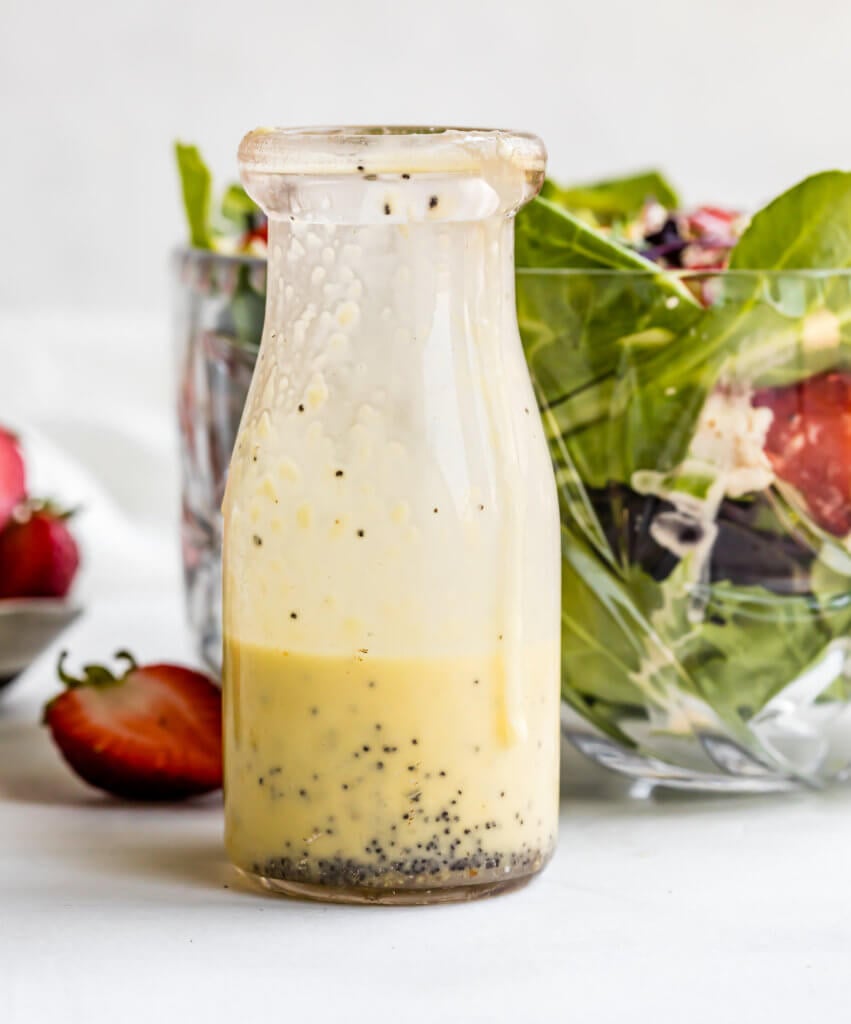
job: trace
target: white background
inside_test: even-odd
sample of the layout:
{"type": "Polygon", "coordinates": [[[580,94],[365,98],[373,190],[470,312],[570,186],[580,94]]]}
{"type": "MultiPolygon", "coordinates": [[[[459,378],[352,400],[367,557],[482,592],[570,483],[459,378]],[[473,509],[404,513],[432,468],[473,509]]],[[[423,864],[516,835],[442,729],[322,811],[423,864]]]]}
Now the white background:
{"type": "Polygon", "coordinates": [[[851,165],[851,2],[840,0],[400,0],[144,0],[0,0],[0,190],[4,244],[0,265],[0,309],[162,310],[167,302],[165,253],[183,231],[170,145],[177,136],[200,143],[221,178],[235,173],[235,150],[243,132],[260,124],[413,121],[492,124],[533,129],[546,138],[555,175],[576,179],[656,164],[666,168],[690,199],[754,205],[814,170],[851,165]]]}

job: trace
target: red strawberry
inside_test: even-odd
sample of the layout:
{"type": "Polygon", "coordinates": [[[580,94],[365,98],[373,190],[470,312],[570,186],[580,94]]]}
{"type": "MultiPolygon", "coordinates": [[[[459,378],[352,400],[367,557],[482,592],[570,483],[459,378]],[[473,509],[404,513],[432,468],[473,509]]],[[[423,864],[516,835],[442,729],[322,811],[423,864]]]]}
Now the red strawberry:
{"type": "Polygon", "coordinates": [[[0,531],[5,526],[14,510],[24,499],[26,494],[25,468],[17,437],[0,427],[0,531]]]}
{"type": "Polygon", "coordinates": [[[29,597],[64,597],[68,592],[79,566],[79,549],[67,526],[67,515],[60,513],[50,505],[32,505],[19,510],[0,534],[0,598],[29,597]]]}
{"type": "Polygon", "coordinates": [[[242,250],[250,250],[255,242],[259,243],[263,246],[268,245],[268,222],[264,219],[263,221],[250,228],[245,234],[240,245],[242,250]]]}
{"type": "Polygon", "coordinates": [[[169,664],[138,665],[133,657],[123,650],[114,656],[127,663],[127,670],[118,677],[101,665],[84,665],[82,679],[75,678],[64,672],[65,651],[60,658],[57,673],[68,689],[45,705],[44,719],[59,749],[73,770],[89,784],[130,800],[177,800],[219,789],[222,783],[221,693],[207,675],[169,664]]]}

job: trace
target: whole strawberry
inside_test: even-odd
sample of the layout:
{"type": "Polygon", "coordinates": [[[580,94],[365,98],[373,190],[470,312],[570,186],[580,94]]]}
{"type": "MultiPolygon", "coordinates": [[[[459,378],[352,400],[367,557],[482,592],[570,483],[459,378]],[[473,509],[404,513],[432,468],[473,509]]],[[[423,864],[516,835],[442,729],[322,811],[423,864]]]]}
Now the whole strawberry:
{"type": "Polygon", "coordinates": [[[137,800],[180,800],[222,787],[221,691],[206,675],[171,664],[138,665],[133,657],[123,650],[114,656],[127,666],[121,675],[99,665],[85,665],[81,677],[72,676],[64,671],[65,652],[59,659],[58,675],[68,689],[45,705],[44,720],[66,761],[78,775],[91,785],[123,798],[137,800]]]}
{"type": "Polygon", "coordinates": [[[59,512],[51,505],[20,506],[0,534],[0,598],[66,597],[79,566],[79,550],[67,524],[68,514],[59,512]]]}
{"type": "Polygon", "coordinates": [[[26,480],[25,467],[17,437],[0,427],[0,531],[6,525],[15,509],[26,498],[26,480]]]}

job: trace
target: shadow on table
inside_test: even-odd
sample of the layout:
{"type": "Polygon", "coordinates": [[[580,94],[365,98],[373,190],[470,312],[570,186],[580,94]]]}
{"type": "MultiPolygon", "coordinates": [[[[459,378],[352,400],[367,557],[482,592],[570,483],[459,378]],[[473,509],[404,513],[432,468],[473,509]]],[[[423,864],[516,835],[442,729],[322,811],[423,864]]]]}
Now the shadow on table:
{"type": "Polygon", "coordinates": [[[80,782],[62,761],[44,729],[34,723],[0,720],[0,801],[36,805],[61,813],[50,818],[50,850],[44,853],[60,857],[66,866],[75,862],[107,887],[110,879],[169,882],[185,887],[222,891],[229,888],[261,897],[227,862],[222,841],[221,793],[177,804],[129,803],[111,799],[80,782]],[[72,810],[72,814],[61,814],[63,807],[72,810]]]}
{"type": "Polygon", "coordinates": [[[0,798],[17,802],[56,805],[82,805],[91,806],[106,802],[75,777],[64,763],[44,727],[34,722],[23,722],[19,719],[0,720],[0,798]]]}
{"type": "Polygon", "coordinates": [[[44,854],[59,857],[66,866],[74,863],[108,889],[109,880],[171,883],[190,888],[214,891],[232,890],[268,902],[269,898],[244,879],[227,861],[223,845],[222,793],[179,803],[132,803],[116,800],[85,785],[74,776],[51,741],[47,730],[34,722],[4,716],[0,718],[0,802],[37,805],[51,812],[49,820],[50,843],[44,854]]]}
{"type": "MultiPolygon", "coordinates": [[[[148,882],[154,881],[177,884],[182,887],[201,888],[210,890],[241,889],[255,893],[227,862],[220,835],[159,835],[153,840],[136,832],[120,843],[84,851],[86,866],[97,873],[99,877],[132,878],[148,882]]],[[[220,821],[215,832],[220,832],[220,821]]]]}

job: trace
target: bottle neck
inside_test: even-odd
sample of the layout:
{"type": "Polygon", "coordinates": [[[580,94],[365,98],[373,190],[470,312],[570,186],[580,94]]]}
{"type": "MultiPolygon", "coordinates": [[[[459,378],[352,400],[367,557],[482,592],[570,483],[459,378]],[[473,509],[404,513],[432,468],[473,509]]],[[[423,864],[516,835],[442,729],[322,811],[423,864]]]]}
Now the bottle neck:
{"type": "Polygon", "coordinates": [[[310,341],[310,349],[327,344],[330,351],[344,347],[362,351],[364,359],[374,348],[397,360],[443,338],[450,340],[491,330],[502,337],[507,330],[516,337],[513,252],[513,218],[500,215],[479,220],[422,222],[406,224],[317,224],[274,218],[270,221],[268,291],[265,334],[292,341],[297,348],[310,341]]]}

